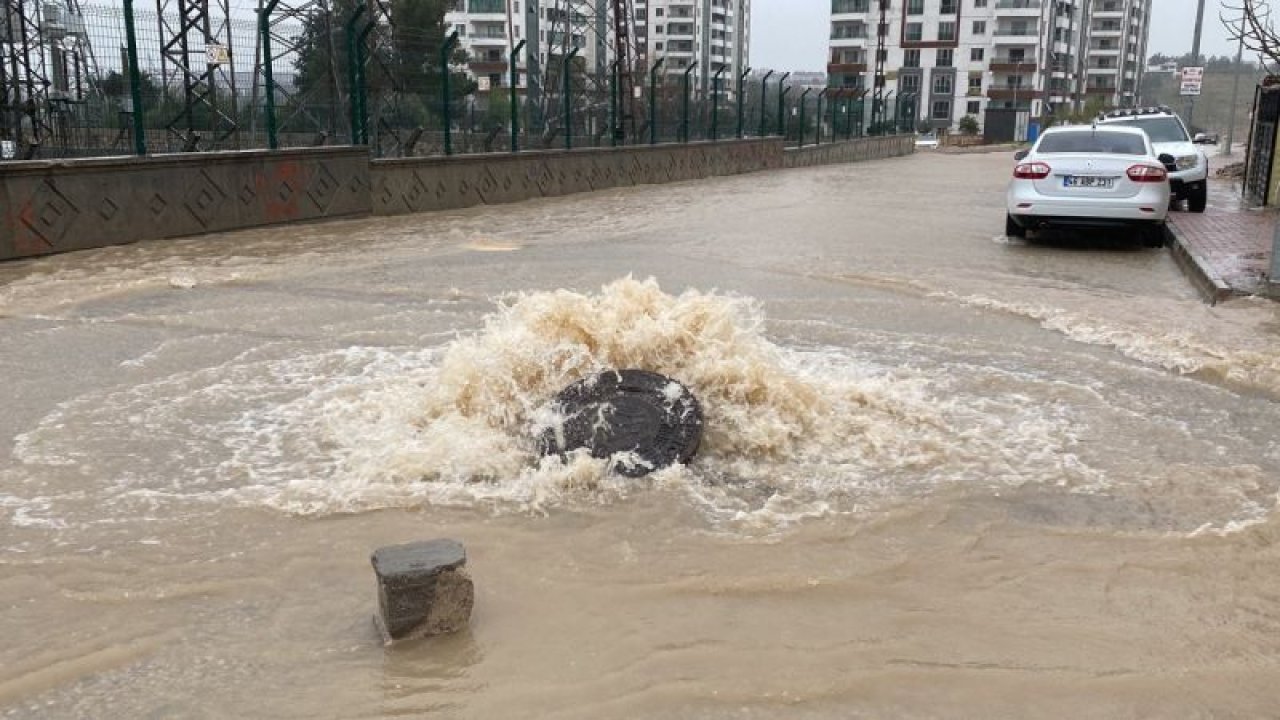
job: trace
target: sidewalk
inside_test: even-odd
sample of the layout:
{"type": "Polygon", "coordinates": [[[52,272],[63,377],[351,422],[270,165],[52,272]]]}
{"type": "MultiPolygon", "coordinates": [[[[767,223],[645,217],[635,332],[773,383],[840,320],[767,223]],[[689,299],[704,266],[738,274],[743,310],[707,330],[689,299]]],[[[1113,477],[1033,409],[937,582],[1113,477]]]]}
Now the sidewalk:
{"type": "Polygon", "coordinates": [[[1273,210],[1249,209],[1243,206],[1235,179],[1210,177],[1207,211],[1201,214],[1182,211],[1171,212],[1169,218],[1174,237],[1172,249],[1175,257],[1184,271],[1202,293],[1213,303],[1232,297],[1246,295],[1263,295],[1280,299],[1274,285],[1268,285],[1274,231],[1279,213],[1273,210]]]}

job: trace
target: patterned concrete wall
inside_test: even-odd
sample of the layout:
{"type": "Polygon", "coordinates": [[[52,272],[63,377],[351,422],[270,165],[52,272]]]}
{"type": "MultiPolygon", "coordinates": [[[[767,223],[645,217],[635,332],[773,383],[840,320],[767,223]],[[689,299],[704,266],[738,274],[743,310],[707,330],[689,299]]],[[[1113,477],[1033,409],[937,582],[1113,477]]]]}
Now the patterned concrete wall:
{"type": "Polygon", "coordinates": [[[783,162],[781,139],[765,139],[633,147],[529,152],[517,155],[499,154],[373,161],[371,175],[373,212],[380,215],[393,215],[505,203],[624,186],[672,182],[780,168],[783,162]]]}
{"type": "Polygon", "coordinates": [[[143,157],[5,163],[0,169],[0,260],[155,239],[315,219],[368,214],[370,210],[368,155],[364,148],[315,148],[294,150],[180,154],[143,157]]]}
{"type": "Polygon", "coordinates": [[[819,165],[854,162],[907,155],[915,152],[915,137],[909,134],[883,137],[865,138],[822,145],[788,149],[785,151],[784,166],[788,168],[806,167],[819,165]]]}

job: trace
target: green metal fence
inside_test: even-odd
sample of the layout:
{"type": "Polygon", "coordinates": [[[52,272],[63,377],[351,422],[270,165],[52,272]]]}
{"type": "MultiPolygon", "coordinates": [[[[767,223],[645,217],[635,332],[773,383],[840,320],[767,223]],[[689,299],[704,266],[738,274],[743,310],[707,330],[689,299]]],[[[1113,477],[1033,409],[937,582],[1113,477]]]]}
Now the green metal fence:
{"type": "Polygon", "coordinates": [[[707,141],[738,137],[783,136],[796,146],[914,129],[916,104],[890,98],[871,98],[856,89],[791,87],[782,75],[727,75],[722,68],[706,84],[692,70],[662,61],[634,69],[610,65],[603,78],[574,49],[530,62],[524,41],[511,50],[469,56],[458,49],[458,36],[445,34],[438,17],[417,22],[405,9],[390,23],[397,1],[357,5],[351,0],[293,5],[290,0],[262,0],[257,16],[221,18],[219,41],[183,46],[208,80],[194,84],[172,65],[172,42],[165,29],[182,23],[126,1],[124,7],[84,6],[84,33],[94,54],[73,92],[37,95],[3,109],[4,159],[93,156],[363,143],[376,158],[707,141]],[[891,122],[868,128],[876,101],[891,122]],[[636,90],[630,98],[621,96],[627,86],[636,90]]]}

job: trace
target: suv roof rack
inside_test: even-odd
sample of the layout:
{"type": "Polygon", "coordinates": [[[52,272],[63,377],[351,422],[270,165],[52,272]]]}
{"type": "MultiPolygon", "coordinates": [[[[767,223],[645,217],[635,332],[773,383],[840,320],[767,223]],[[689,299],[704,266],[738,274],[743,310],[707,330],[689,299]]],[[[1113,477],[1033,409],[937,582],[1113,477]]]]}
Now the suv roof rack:
{"type": "Polygon", "coordinates": [[[1172,109],[1164,105],[1139,108],[1116,109],[1109,111],[1100,112],[1096,118],[1101,120],[1150,115],[1174,115],[1172,109]]]}

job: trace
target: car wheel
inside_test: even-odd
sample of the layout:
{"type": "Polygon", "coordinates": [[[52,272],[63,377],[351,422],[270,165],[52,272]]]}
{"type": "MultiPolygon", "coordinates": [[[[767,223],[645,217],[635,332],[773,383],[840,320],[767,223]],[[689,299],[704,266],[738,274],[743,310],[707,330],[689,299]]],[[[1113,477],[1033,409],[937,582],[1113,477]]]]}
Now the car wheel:
{"type": "Polygon", "coordinates": [[[1196,188],[1191,190],[1188,196],[1188,208],[1191,212],[1200,213],[1204,213],[1207,203],[1207,180],[1206,183],[1196,188]]]}
{"type": "Polygon", "coordinates": [[[1027,233],[1026,228],[1018,224],[1011,215],[1007,215],[1006,222],[1005,234],[1007,237],[1018,238],[1025,238],[1027,233]]]}
{"type": "Polygon", "coordinates": [[[1168,229],[1162,224],[1143,228],[1141,238],[1143,245],[1149,248],[1163,248],[1166,244],[1166,234],[1168,229]]]}

